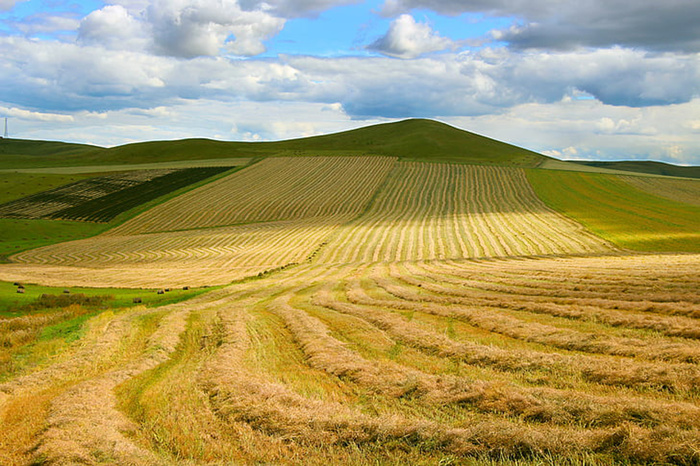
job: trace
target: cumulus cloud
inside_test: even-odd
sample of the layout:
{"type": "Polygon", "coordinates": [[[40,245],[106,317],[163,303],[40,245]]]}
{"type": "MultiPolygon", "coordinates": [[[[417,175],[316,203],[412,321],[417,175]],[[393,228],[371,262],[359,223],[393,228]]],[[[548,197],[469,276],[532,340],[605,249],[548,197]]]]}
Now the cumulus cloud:
{"type": "Polygon", "coordinates": [[[145,4],[141,2],[120,2],[95,11],[83,19],[79,29],[79,40],[85,44],[98,45],[108,48],[127,50],[148,50],[161,55],[182,58],[228,54],[240,56],[253,56],[265,52],[263,41],[279,33],[286,21],[263,10],[243,10],[236,0],[152,0],[145,4]]]}
{"type": "Polygon", "coordinates": [[[518,25],[497,34],[496,38],[510,43],[513,47],[524,48],[570,49],[578,47],[606,47],[617,45],[657,50],[700,51],[700,3],[695,0],[678,0],[663,2],[656,0],[591,0],[583,2],[564,2],[545,0],[386,0],[382,9],[383,14],[393,16],[419,8],[430,9],[442,14],[453,15],[470,12],[477,12],[500,17],[515,17],[520,20],[518,25]]]}
{"type": "Polygon", "coordinates": [[[387,33],[372,44],[367,48],[386,55],[406,59],[414,58],[427,53],[439,51],[454,47],[455,43],[449,39],[442,37],[431,29],[429,24],[416,22],[412,16],[404,13],[392,22],[387,33]]]}
{"type": "Polygon", "coordinates": [[[284,26],[285,20],[271,15],[263,10],[244,11],[236,1],[228,0],[154,0],[147,10],[147,18],[153,30],[153,37],[156,48],[161,54],[187,58],[207,55],[211,56],[218,55],[222,48],[233,54],[244,56],[252,56],[265,52],[263,41],[278,33],[284,26]]]}
{"type": "Polygon", "coordinates": [[[103,46],[107,48],[129,50],[144,50],[148,43],[146,27],[142,23],[131,15],[126,8],[120,5],[109,5],[101,9],[94,11],[84,18],[80,24],[78,32],[78,40],[86,44],[103,46]]]}

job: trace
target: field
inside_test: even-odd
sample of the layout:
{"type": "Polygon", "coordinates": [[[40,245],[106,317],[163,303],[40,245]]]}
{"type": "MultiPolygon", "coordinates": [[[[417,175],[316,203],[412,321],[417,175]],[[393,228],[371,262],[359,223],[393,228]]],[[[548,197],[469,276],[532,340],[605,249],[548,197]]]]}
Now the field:
{"type": "MultiPolygon", "coordinates": [[[[230,464],[369,465],[700,465],[700,229],[696,181],[532,168],[520,152],[502,163],[447,163],[450,153],[434,163],[404,154],[363,156],[351,153],[315,156],[278,154],[143,205],[97,235],[18,252],[0,270],[0,366],[0,464],[226,465],[230,464]],[[27,291],[18,294],[14,282],[22,282],[27,291]]],[[[358,133],[343,135],[351,143],[358,133]]]]}

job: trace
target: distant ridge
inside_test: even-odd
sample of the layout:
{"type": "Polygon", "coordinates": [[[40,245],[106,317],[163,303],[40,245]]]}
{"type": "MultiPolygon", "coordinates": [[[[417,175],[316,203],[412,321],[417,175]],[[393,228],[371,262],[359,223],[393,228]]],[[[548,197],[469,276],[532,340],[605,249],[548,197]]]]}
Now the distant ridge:
{"type": "Polygon", "coordinates": [[[700,166],[681,166],[655,161],[569,161],[582,165],[594,167],[640,173],[700,179],[700,166]]]}
{"type": "Polygon", "coordinates": [[[0,141],[0,168],[27,168],[61,166],[127,164],[187,160],[246,157],[333,155],[388,155],[410,160],[535,167],[542,163],[547,157],[525,149],[462,130],[434,120],[412,119],[397,122],[380,124],[332,134],[274,142],[228,142],[205,139],[188,139],[168,141],[156,141],[128,144],[107,149],[93,146],[55,142],[14,140],[0,141]]]}
{"type": "MultiPolygon", "coordinates": [[[[409,119],[396,122],[384,123],[331,134],[282,141],[260,142],[234,142],[205,139],[192,139],[140,142],[109,148],[82,144],[14,139],[0,139],[0,169],[140,164],[177,161],[288,156],[378,155],[399,157],[404,160],[522,167],[538,167],[559,161],[529,150],[460,129],[438,121],[425,119],[409,119]]],[[[627,162],[598,162],[574,161],[579,165],[630,172],[694,178],[700,178],[700,167],[684,167],[658,162],[631,161],[627,162]]]]}

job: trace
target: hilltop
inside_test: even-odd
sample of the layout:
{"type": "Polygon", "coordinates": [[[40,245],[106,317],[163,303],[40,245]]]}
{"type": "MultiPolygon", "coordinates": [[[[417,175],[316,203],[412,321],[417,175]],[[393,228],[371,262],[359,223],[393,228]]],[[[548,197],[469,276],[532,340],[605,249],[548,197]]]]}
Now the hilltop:
{"type": "Polygon", "coordinates": [[[128,144],[107,149],[94,146],[42,141],[28,141],[12,139],[0,141],[0,168],[31,168],[61,166],[126,164],[189,160],[283,156],[341,155],[377,155],[398,157],[402,159],[440,162],[501,165],[528,167],[538,166],[546,157],[528,150],[453,127],[433,120],[413,119],[390,123],[380,124],[332,134],[274,142],[229,142],[204,139],[189,139],[169,141],[156,141],[128,144]]]}

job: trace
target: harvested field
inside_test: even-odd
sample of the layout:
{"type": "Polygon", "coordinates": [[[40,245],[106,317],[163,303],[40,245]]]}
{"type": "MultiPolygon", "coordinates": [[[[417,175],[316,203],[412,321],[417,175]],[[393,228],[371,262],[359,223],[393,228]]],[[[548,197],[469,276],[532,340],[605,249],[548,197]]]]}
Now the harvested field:
{"type": "Polygon", "coordinates": [[[271,221],[321,217],[348,220],[361,212],[396,160],[385,157],[307,157],[289,158],[281,157],[266,159],[246,169],[209,184],[163,204],[139,216],[112,230],[110,234],[117,235],[192,229],[271,221]]]}
{"type": "MultiPolygon", "coordinates": [[[[168,288],[201,285],[223,285],[183,302],[150,308],[103,309],[91,315],[76,307],[0,318],[0,367],[8,367],[0,381],[0,464],[123,464],[146,465],[274,464],[329,465],[411,464],[520,465],[700,465],[700,254],[631,252],[617,248],[546,205],[536,195],[523,169],[401,162],[391,158],[325,157],[265,160],[157,206],[107,234],[20,253],[0,268],[1,281],[168,288]]],[[[567,183],[581,188],[581,174],[563,175],[567,183]]],[[[692,223],[692,205],[675,205],[692,223]]],[[[610,187],[629,186],[620,179],[603,179],[610,187]]]]}
{"type": "Polygon", "coordinates": [[[426,261],[331,267],[307,264],[261,279],[228,287],[177,305],[92,318],[80,345],[68,346],[54,364],[15,376],[0,385],[0,418],[7,427],[0,436],[0,459],[22,463],[41,456],[55,463],[112,461],[136,464],[202,464],[215,462],[301,464],[390,462],[420,464],[485,462],[565,459],[571,464],[655,463],[694,464],[700,459],[695,446],[700,438],[700,361],[700,336],[684,330],[697,329],[700,317],[699,278],[700,255],[618,256],[570,258],[426,261]],[[29,420],[18,415],[32,402],[34,416],[29,420]]]}
{"type": "Polygon", "coordinates": [[[521,169],[420,163],[402,163],[393,170],[382,190],[378,193],[366,214],[340,229],[318,255],[318,263],[339,263],[505,256],[603,252],[613,250],[612,246],[591,234],[579,225],[548,208],[535,196],[521,169]]]}

